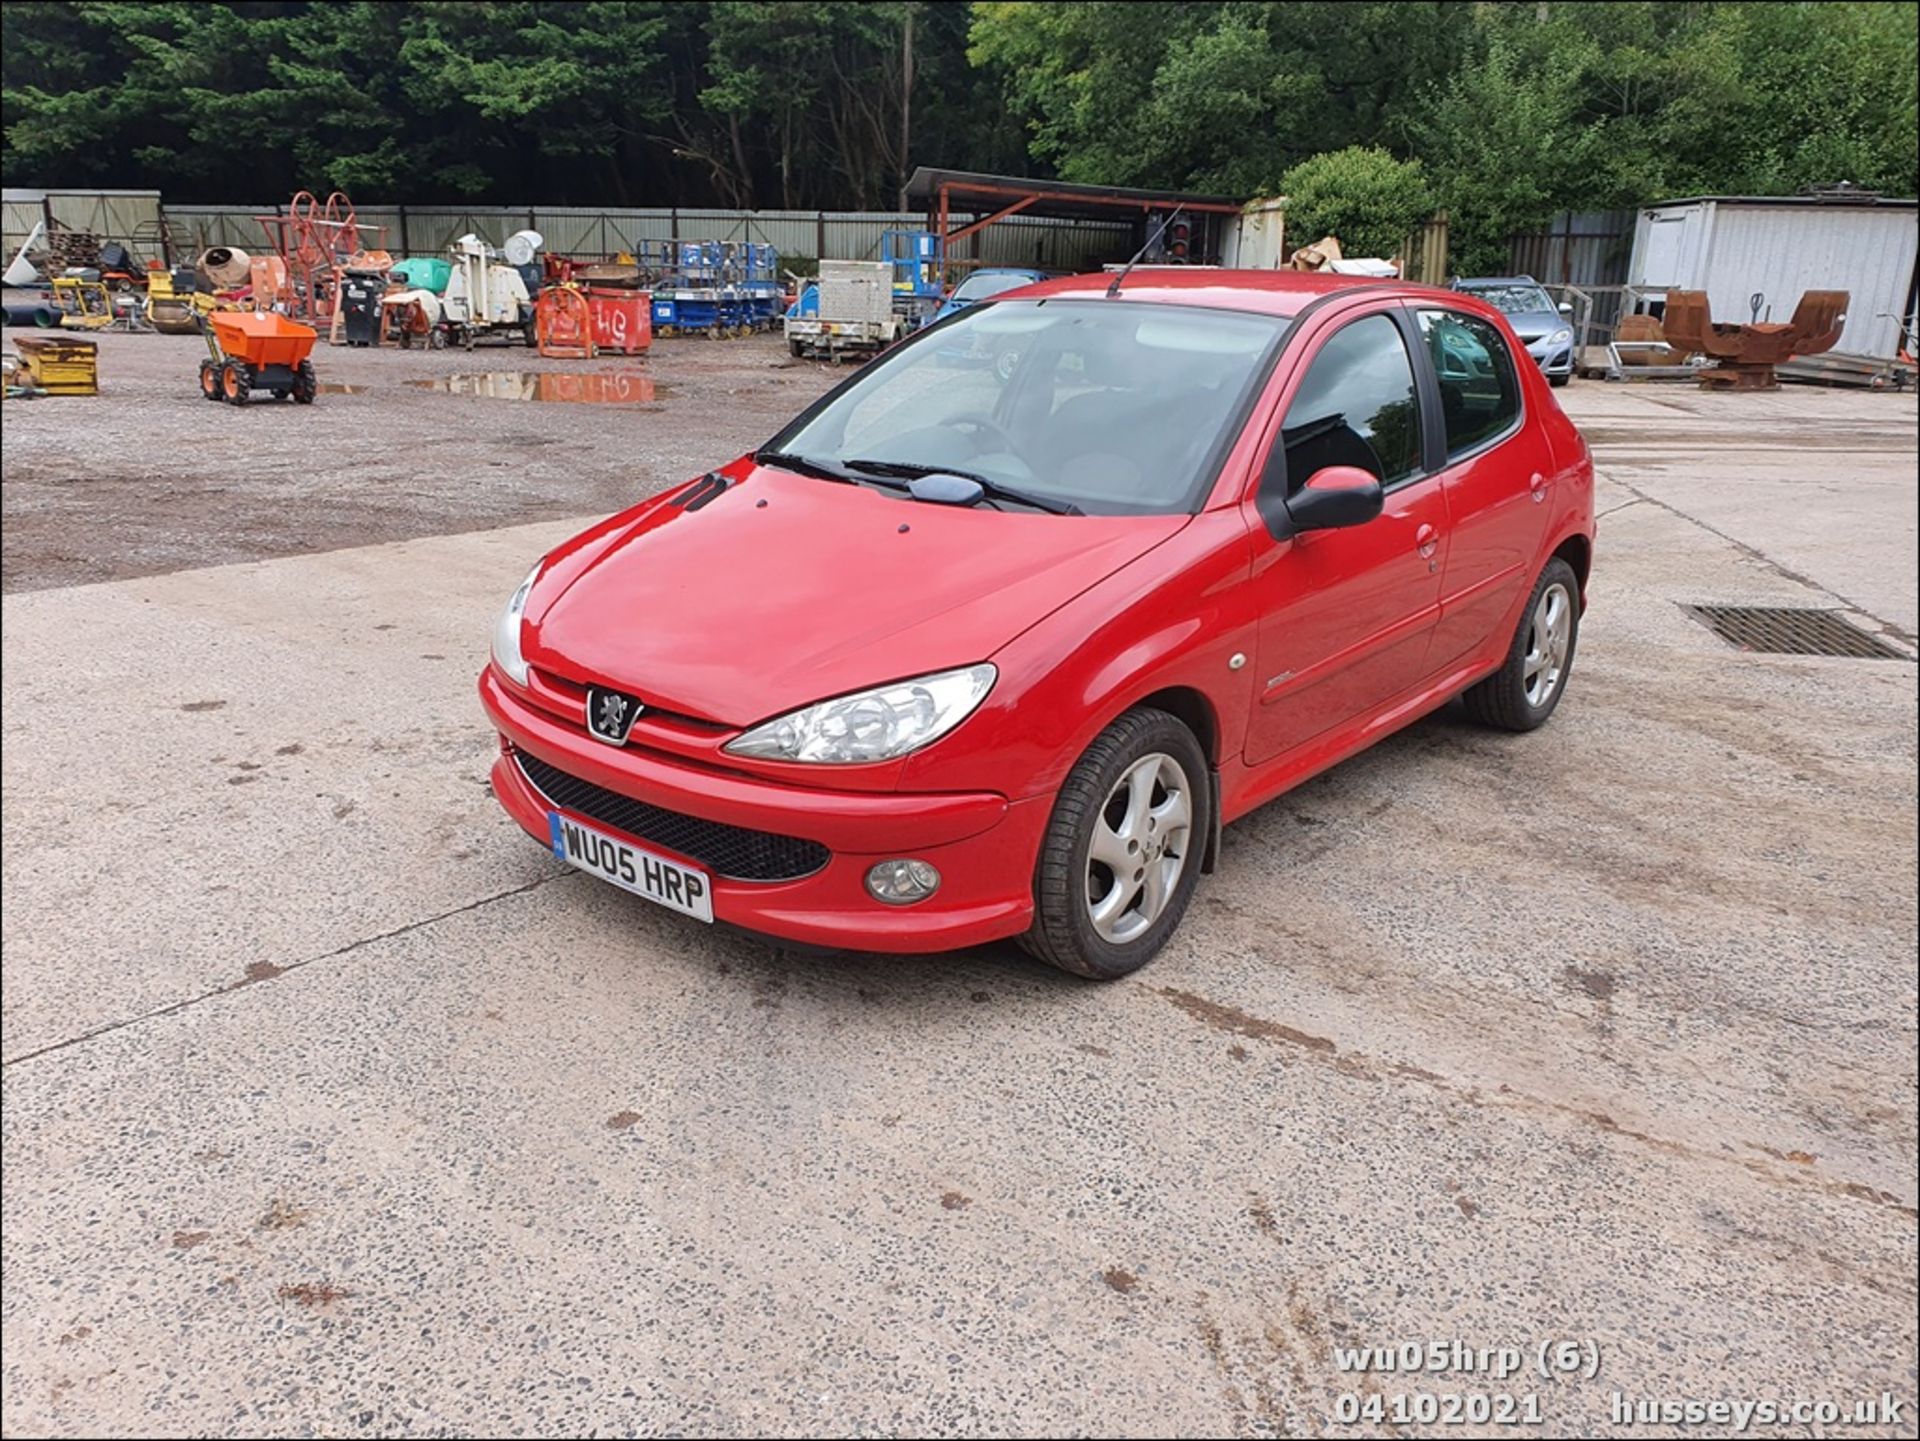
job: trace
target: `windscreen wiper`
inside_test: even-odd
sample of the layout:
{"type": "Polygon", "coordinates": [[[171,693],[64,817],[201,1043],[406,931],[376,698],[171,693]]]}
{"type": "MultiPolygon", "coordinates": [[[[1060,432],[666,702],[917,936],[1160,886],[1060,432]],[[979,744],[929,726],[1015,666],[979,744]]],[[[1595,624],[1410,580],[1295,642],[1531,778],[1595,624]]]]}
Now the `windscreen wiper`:
{"type": "Polygon", "coordinates": [[[986,498],[1007,501],[1057,515],[1084,515],[1076,504],[1035,495],[1002,484],[978,473],[949,466],[885,460],[851,459],[844,462],[849,467],[878,476],[894,476],[910,479],[939,474],[955,476],[978,484],[986,498]]]}
{"type": "Polygon", "coordinates": [[[858,483],[859,478],[828,462],[793,452],[767,449],[756,452],[753,457],[756,464],[773,466],[804,475],[845,483],[858,483]]]}
{"type": "Polygon", "coordinates": [[[989,484],[984,477],[974,472],[945,465],[874,459],[850,459],[843,462],[848,466],[880,476],[912,479],[934,474],[947,474],[974,481],[984,487],[989,484]]]}

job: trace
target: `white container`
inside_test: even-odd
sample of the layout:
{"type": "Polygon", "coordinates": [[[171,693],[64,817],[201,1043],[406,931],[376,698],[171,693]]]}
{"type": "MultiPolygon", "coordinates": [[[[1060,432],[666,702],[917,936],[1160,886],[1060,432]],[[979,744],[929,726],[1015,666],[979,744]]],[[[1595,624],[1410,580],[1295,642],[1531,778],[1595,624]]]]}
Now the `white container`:
{"type": "Polygon", "coordinates": [[[1287,263],[1284,217],[1286,199],[1277,197],[1258,199],[1248,202],[1237,219],[1223,228],[1222,263],[1227,268],[1255,269],[1280,269],[1287,263]]]}
{"type": "Polygon", "coordinates": [[[1744,324],[1752,318],[1748,299],[1757,292],[1765,297],[1761,320],[1787,322],[1807,290],[1836,289],[1849,292],[1848,318],[1834,352],[1886,361],[1896,356],[1902,335],[1897,316],[1910,308],[1920,239],[1920,209],[1912,199],[1710,196],[1676,200],[1643,208],[1638,214],[1627,284],[1654,290],[1705,290],[1715,322],[1744,324]]]}

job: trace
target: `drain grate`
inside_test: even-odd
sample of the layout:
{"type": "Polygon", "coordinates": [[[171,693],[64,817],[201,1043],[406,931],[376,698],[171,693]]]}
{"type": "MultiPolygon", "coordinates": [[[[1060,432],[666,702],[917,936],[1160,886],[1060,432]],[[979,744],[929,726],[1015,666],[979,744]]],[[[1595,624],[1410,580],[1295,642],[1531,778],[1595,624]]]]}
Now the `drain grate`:
{"type": "Polygon", "coordinates": [[[1906,655],[1852,624],[1835,612],[1817,609],[1696,605],[1685,608],[1733,646],[1751,652],[1905,660],[1906,655]]]}

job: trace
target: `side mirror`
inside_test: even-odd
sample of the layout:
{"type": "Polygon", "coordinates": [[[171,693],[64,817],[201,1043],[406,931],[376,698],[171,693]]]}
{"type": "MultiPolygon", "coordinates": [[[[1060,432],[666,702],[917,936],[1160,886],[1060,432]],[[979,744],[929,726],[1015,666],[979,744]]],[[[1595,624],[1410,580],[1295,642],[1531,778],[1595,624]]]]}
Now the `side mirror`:
{"type": "Polygon", "coordinates": [[[1295,530],[1304,531],[1342,528],[1364,524],[1381,514],[1384,498],[1379,481],[1368,471],[1352,466],[1330,466],[1314,473],[1303,488],[1285,503],[1295,530]]]}
{"type": "Polygon", "coordinates": [[[1557,308],[1560,314],[1566,317],[1571,318],[1574,314],[1574,308],[1571,302],[1564,301],[1559,303],[1557,308]]]}

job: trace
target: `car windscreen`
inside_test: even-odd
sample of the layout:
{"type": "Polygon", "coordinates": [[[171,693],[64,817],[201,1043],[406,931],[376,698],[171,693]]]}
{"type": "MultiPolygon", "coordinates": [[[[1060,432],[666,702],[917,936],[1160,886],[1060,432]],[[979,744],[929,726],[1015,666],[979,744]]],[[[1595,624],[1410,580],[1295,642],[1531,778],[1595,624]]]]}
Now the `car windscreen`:
{"type": "Polygon", "coordinates": [[[1001,273],[983,273],[967,277],[953,292],[952,299],[977,302],[1020,287],[1035,283],[1034,278],[1026,275],[1001,273]]]}
{"type": "Polygon", "coordinates": [[[1118,299],[1074,298],[975,305],[884,356],[776,442],[780,450],[838,464],[870,459],[900,466],[946,468],[1095,515],[1169,513],[1192,509],[1203,481],[1210,480],[1256,386],[1266,373],[1288,322],[1277,316],[1118,299]]]}
{"type": "Polygon", "coordinates": [[[1555,311],[1555,304],[1538,285],[1519,284],[1515,285],[1487,286],[1464,285],[1459,288],[1464,292],[1489,303],[1508,315],[1534,314],[1555,311]]]}

